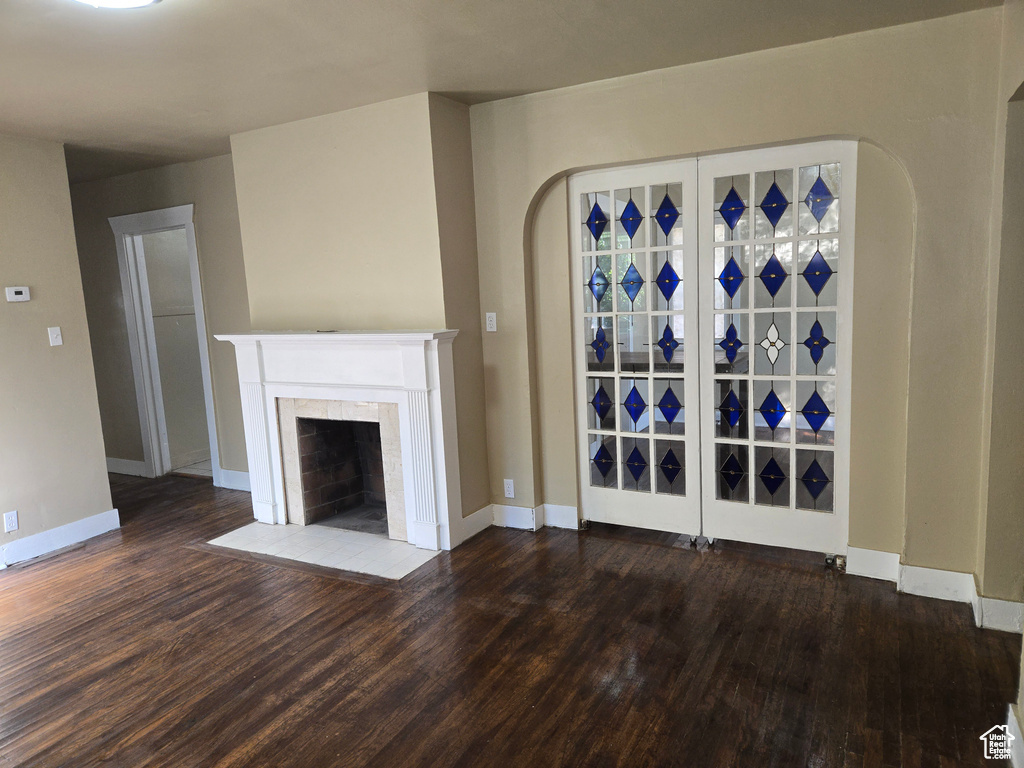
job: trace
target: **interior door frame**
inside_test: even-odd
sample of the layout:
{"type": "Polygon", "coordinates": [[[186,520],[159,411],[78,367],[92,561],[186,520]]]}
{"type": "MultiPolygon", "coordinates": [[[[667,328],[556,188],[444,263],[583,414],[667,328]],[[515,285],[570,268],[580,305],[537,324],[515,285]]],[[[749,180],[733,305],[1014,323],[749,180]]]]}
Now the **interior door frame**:
{"type": "Polygon", "coordinates": [[[210,452],[214,485],[222,485],[213,398],[212,377],[197,247],[193,219],[194,205],[189,204],[157,210],[108,218],[114,234],[140,423],[146,477],[155,477],[171,471],[171,463],[166,421],[142,236],[163,231],[183,229],[186,236],[192,293],[194,303],[210,452]]]}

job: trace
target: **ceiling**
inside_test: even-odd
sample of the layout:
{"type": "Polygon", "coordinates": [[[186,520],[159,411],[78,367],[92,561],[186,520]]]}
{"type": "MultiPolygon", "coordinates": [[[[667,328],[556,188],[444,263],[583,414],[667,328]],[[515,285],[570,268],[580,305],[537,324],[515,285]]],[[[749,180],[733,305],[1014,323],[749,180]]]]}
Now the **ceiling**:
{"type": "Polygon", "coordinates": [[[228,152],[230,134],[429,90],[471,103],[1000,5],[999,0],[541,0],[166,0],[147,8],[123,11],[97,9],[69,0],[4,0],[0,5],[0,132],[66,142],[71,180],[83,180],[228,152]]]}

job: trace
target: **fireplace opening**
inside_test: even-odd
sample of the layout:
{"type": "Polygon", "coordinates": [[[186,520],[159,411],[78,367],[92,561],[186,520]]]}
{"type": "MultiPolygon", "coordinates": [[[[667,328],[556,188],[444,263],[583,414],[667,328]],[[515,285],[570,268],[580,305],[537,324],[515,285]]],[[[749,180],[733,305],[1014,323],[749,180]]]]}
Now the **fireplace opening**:
{"type": "Polygon", "coordinates": [[[346,421],[296,417],[296,427],[299,449],[302,495],[306,522],[385,536],[389,535],[380,425],[374,422],[346,421]]]}

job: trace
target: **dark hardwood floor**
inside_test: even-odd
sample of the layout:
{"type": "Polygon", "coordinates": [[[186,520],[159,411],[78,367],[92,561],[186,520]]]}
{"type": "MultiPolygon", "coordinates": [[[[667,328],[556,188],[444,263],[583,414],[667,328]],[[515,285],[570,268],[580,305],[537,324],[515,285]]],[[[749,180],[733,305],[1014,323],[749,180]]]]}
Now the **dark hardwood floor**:
{"type": "Polygon", "coordinates": [[[172,477],[152,481],[113,477],[113,489],[124,527],[69,551],[0,573],[0,767],[12,766],[276,766],[986,766],[978,735],[1004,720],[1016,690],[1021,637],[974,628],[969,606],[897,594],[887,583],[840,575],[808,560],[785,561],[726,544],[701,553],[682,547],[675,536],[603,527],[586,532],[489,529],[450,554],[445,553],[399,583],[372,583],[316,568],[283,568],[266,559],[226,556],[197,544],[251,521],[247,494],[213,489],[208,480],[172,477]]]}

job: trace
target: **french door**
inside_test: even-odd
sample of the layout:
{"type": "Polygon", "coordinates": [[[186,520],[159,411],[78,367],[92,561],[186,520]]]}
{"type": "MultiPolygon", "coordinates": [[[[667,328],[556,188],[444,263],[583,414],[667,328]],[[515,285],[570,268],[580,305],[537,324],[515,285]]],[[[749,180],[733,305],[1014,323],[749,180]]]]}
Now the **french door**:
{"type": "Polygon", "coordinates": [[[850,331],[856,143],[832,141],[584,173],[571,179],[572,265],[581,506],[584,519],[826,552],[846,553],[848,530],[850,331]]]}

